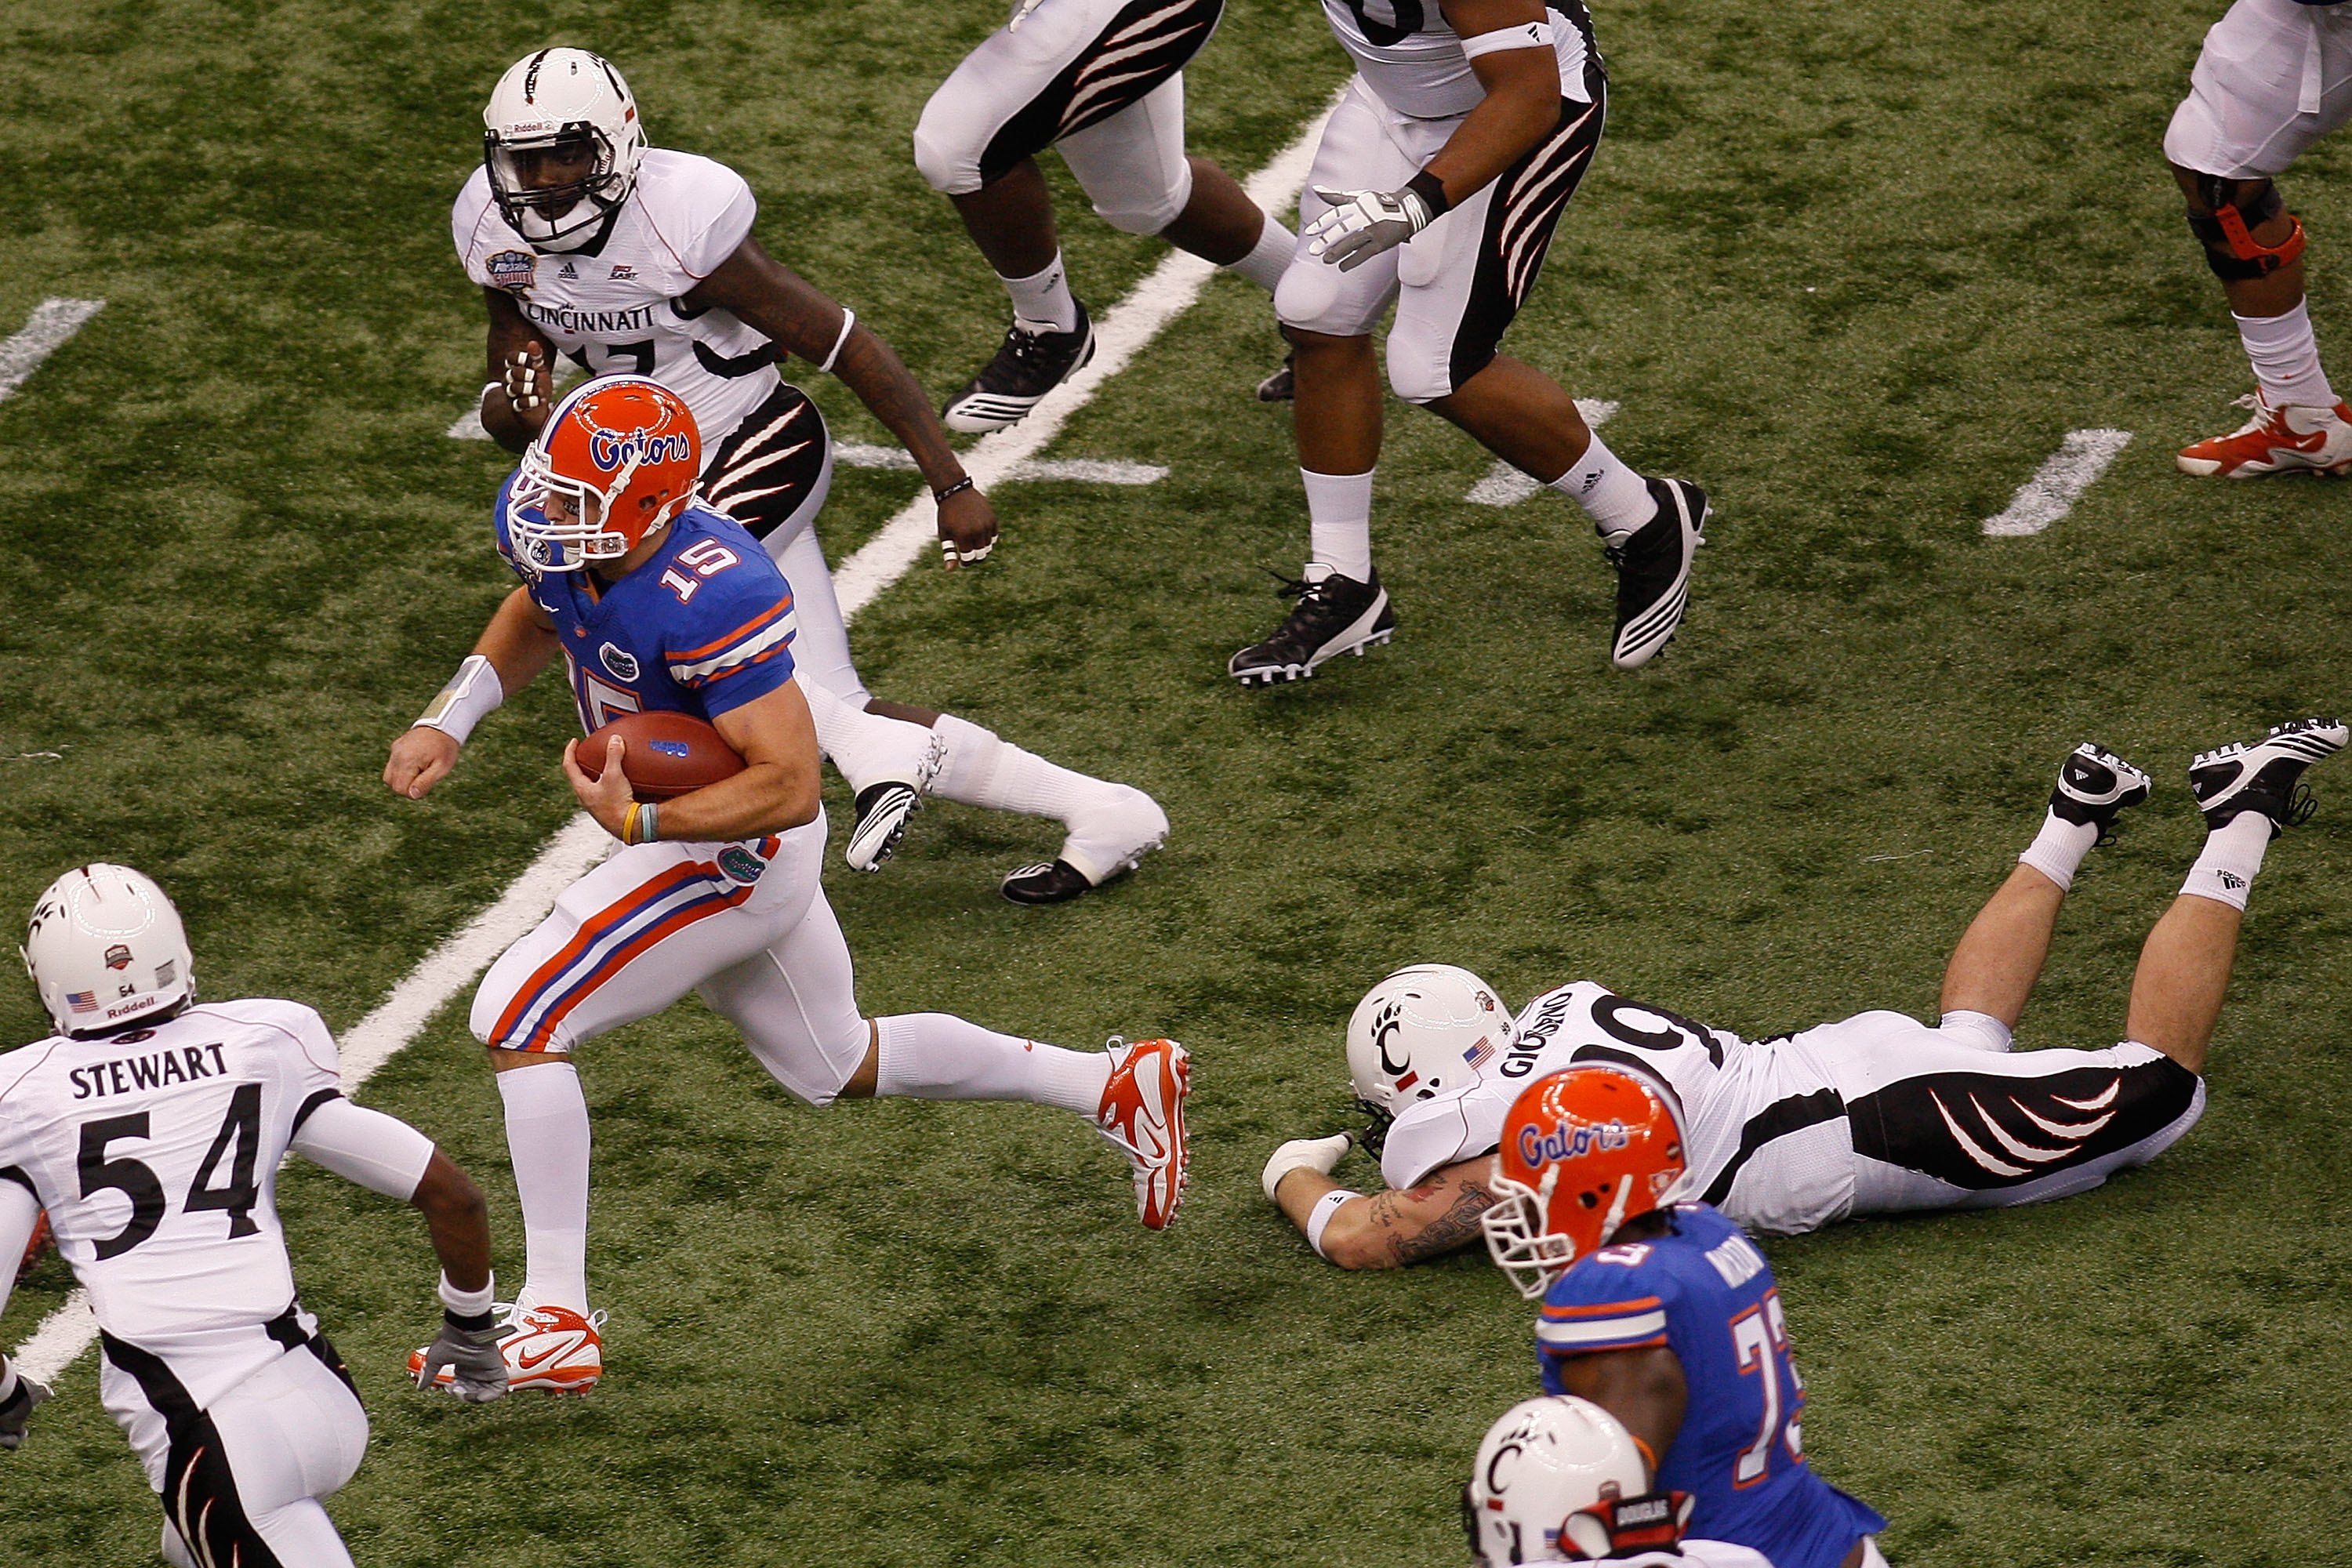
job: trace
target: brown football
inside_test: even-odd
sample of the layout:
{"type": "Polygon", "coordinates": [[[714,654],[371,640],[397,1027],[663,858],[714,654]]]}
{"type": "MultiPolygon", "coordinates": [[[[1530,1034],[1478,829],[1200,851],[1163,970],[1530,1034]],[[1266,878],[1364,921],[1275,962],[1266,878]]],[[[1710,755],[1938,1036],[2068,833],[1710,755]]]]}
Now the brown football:
{"type": "Polygon", "coordinates": [[[742,772],[745,763],[711,724],[689,715],[672,711],[648,711],[624,716],[593,731],[579,743],[574,754],[581,767],[592,779],[601,775],[610,740],[617,736],[625,742],[623,766],[637,801],[662,801],[684,795],[742,772]]]}

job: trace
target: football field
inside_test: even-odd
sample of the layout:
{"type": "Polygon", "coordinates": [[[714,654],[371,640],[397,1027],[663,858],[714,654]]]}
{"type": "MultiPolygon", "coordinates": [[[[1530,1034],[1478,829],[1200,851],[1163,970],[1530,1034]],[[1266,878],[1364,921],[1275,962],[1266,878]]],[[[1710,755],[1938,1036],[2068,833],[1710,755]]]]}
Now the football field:
{"type": "MultiPolygon", "coordinates": [[[[1221,273],[1039,455],[1165,468],[1148,485],[1042,474],[993,487],[1004,542],[976,572],[919,563],[857,616],[854,644],[877,694],[956,711],[1060,763],[1152,791],[1174,829],[1134,877],[1061,908],[1009,905],[997,879],[1058,843],[1057,825],[933,803],[879,876],[839,864],[851,803],[834,781],[827,877],[871,1014],[936,1009],[1072,1047],[1167,1033],[1194,1051],[1192,1196],[1168,1234],[1138,1227],[1123,1161],[1068,1117],[1024,1106],[793,1102],[698,1002],[595,1041],[578,1058],[596,1131],[590,1282],[611,1319],[595,1393],[469,1407],[406,1389],[401,1363],[435,1329],[434,1260],[415,1215],[298,1161],[278,1193],[303,1298],[352,1364],[373,1424],[369,1461],[329,1506],[362,1564],[1428,1564],[1465,1560],[1454,1500],[1480,1434],[1535,1384],[1529,1310],[1482,1256],[1367,1277],[1320,1263],[1257,1190],[1274,1144],[1355,1124],[1339,1043],[1356,997],[1406,961],[1469,964],[1513,1000],[1581,976],[1754,1038],[1879,1006],[1930,1016],[1948,947],[2032,836],[2059,758],[2094,737],[2155,773],[2158,793],[2078,879],[2021,1045],[2116,1041],[2134,956],[2202,839],[2183,775],[2190,752],[2352,703],[2352,496],[2336,481],[2191,481],[2172,450],[2237,424],[2249,374],[2160,155],[2160,134],[2219,0],[1919,7],[1882,0],[1607,0],[1595,22],[1612,75],[1608,134],[1507,348],[1614,411],[1605,436],[1635,468],[1698,480],[1717,507],[1681,637],[1635,675],[1606,666],[1613,579],[1582,515],[1550,493],[1494,506],[1487,454],[1435,417],[1391,401],[1373,527],[1397,640],[1280,690],[1237,689],[1223,660],[1275,626],[1307,531],[1286,410],[1250,397],[1283,352],[1263,292],[1221,273]]],[[[488,522],[505,454],[447,434],[482,384],[482,307],[450,251],[448,203],[480,155],[481,103],[512,58],[551,41],[596,48],[629,74],[653,142],[724,160],[761,194],[760,239],[887,338],[935,396],[961,384],[1003,333],[1004,297],[908,152],[928,92],[1005,15],[1001,0],[518,4],[0,0],[11,149],[0,161],[0,332],[57,342],[0,407],[0,917],[79,860],[121,859],[155,875],[187,916],[203,994],[297,997],[344,1030],[509,885],[574,813],[556,758],[577,722],[549,679],[482,724],[451,781],[421,805],[383,790],[383,750],[446,677],[508,584],[488,522]]],[[[2274,845],[2255,893],[2200,1128],[2150,1167],[2045,1209],[1851,1225],[1769,1245],[1807,1383],[1806,1450],[1822,1474],[1886,1513],[1891,1560],[1945,1568],[2309,1564],[2327,1556],[2352,1506],[2344,1326],[2352,1152],[2352,763],[2315,771],[2318,817],[2274,845]]],[[[161,1518],[82,1353],[0,1472],[0,1564],[148,1564],[161,1518]]],[[[1348,75],[1315,0],[1238,0],[1186,80],[1192,147],[1244,177],[1290,144],[1348,75]]],[[[521,1283],[522,1243],[496,1090],[465,1021],[463,988],[361,1092],[432,1135],[488,1190],[504,1289],[521,1283]]],[[[2313,315],[2339,376],[2352,380],[2352,142],[2332,142],[2281,182],[2312,234],[2313,315]]],[[[1075,288],[1099,316],[1159,266],[1165,247],[1108,231],[1049,159],[1075,288]]],[[[914,473],[844,468],[820,528],[839,562],[919,493],[914,473]]],[[[21,1345],[72,1287],[51,1255],[0,1313],[0,1348],[21,1345]]],[[[888,439],[838,384],[795,363],[840,440],[888,439]]],[[[0,1050],[49,1032],[29,986],[0,983],[0,1050]]]]}

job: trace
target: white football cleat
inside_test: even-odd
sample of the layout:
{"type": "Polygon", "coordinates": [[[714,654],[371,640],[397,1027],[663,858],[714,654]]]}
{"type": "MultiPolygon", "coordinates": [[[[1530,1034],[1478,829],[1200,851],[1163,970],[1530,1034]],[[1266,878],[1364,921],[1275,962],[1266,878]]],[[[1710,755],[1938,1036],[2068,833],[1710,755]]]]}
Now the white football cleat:
{"type": "Polygon", "coordinates": [[[2311,718],[2273,726],[2263,740],[2229,745],[2194,756],[2189,774],[2192,791],[2210,831],[2251,810],[2271,819],[2273,839],[2285,827],[2306,821],[2314,810],[2310,791],[2300,782],[2305,769],[2343,749],[2352,739],[2352,731],[2338,718],[2311,718]]]}
{"type": "Polygon", "coordinates": [[[1183,1103],[1189,1092],[1189,1053],[1173,1040],[1160,1039],[1126,1043],[1114,1037],[1108,1048],[1114,1064],[1097,1114],[1097,1130],[1126,1154],[1130,1162],[1139,1220],[1149,1229],[1165,1229],[1181,1207],[1189,1175],[1183,1103]]]}
{"type": "MultiPolygon", "coordinates": [[[[601,1379],[601,1331],[608,1317],[601,1310],[583,1315],[571,1309],[500,1303],[495,1310],[507,1313],[500,1350],[507,1367],[509,1392],[534,1390],[561,1394],[584,1394],[601,1379]]],[[[421,1347],[408,1360],[411,1379],[421,1373],[426,1347],[421,1347]]],[[[446,1387],[454,1382],[453,1371],[444,1367],[436,1380],[436,1386],[446,1387]]]]}
{"type": "Polygon", "coordinates": [[[875,872],[892,857],[904,837],[909,817],[921,809],[922,798],[935,781],[945,756],[945,738],[935,730],[895,720],[884,721],[898,730],[914,730],[922,737],[907,757],[898,761],[891,773],[871,778],[856,791],[856,820],[844,848],[844,860],[854,871],[875,872]]]}
{"type": "Polygon", "coordinates": [[[2352,472],[2352,408],[2340,401],[2331,407],[2296,405],[2270,405],[2259,391],[2236,400],[2253,413],[2248,422],[2233,433],[2196,442],[2177,454],[2179,469],[2190,475],[2242,479],[2290,472],[2311,472],[2337,475],[2352,472]]]}

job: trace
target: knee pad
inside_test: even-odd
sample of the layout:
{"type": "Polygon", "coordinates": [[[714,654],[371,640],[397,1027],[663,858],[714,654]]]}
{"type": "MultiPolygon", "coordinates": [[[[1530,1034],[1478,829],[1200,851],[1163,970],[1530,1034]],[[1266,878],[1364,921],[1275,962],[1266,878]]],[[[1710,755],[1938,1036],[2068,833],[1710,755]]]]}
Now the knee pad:
{"type": "Polygon", "coordinates": [[[1094,210],[1107,224],[1124,233],[1147,237],[1159,235],[1178,219],[1189,203],[1192,188],[1192,178],[1189,163],[1181,164],[1180,178],[1168,189],[1150,195],[1133,190],[1108,194],[1106,199],[1094,201],[1094,210]]]}
{"type": "Polygon", "coordinates": [[[2305,234],[2298,217],[2288,214],[2292,230],[2277,246],[2264,246],[2252,238],[2251,230],[2284,212],[2284,201],[2267,176],[2255,183],[2200,174],[2200,194],[2212,213],[2186,215],[2188,225],[2205,250],[2210,269],[2224,281],[2254,279],[2270,275],[2297,259],[2305,248],[2305,234]],[[2255,184],[2252,192],[2241,194],[2248,184],[2255,184]]]}
{"type": "Polygon", "coordinates": [[[969,135],[960,133],[953,109],[943,102],[948,90],[945,85],[928,103],[913,135],[915,164],[931,187],[944,195],[968,195],[979,190],[983,184],[980,163],[985,147],[969,135]]]}
{"type": "Polygon", "coordinates": [[[1386,365],[1390,387],[1402,401],[1423,405],[1451,395],[1454,390],[1448,357],[1441,346],[1433,353],[1428,345],[1417,345],[1404,340],[1402,335],[1392,331],[1387,343],[1386,365]]]}

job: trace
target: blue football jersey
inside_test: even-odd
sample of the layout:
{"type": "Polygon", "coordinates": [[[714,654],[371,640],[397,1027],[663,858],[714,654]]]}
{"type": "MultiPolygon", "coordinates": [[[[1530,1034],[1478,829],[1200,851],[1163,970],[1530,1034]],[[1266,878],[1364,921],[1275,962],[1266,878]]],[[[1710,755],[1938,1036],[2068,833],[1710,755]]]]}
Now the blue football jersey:
{"type": "Polygon", "coordinates": [[[1800,1427],[1804,1392],[1793,1361],[1775,1280],[1763,1256],[1738,1227],[1709,1205],[1693,1203],[1675,1207],[1672,1232],[1652,1240],[1607,1247],[1576,1261],[1548,1290],[1538,1326],[1538,1354],[1546,1392],[1561,1394],[1560,1365],[1577,1355],[1663,1346],[1681,1363],[1689,1394],[1684,1422],[1659,1464],[1656,1486],[1688,1493],[1696,1500],[1689,1533],[1754,1548],[1779,1568],[1838,1568],[1858,1540],[1885,1528],[1884,1517],[1818,1478],[1803,1458],[1800,1427]]]}
{"type": "Polygon", "coordinates": [[[677,514],[660,551],[615,584],[601,586],[586,572],[536,573],[520,563],[508,536],[506,518],[511,474],[498,496],[494,523],[499,552],[557,628],[583,727],[591,731],[629,712],[675,710],[708,721],[775,690],[792,678],[795,625],[791,587],[763,546],[730,517],[692,503],[677,514]]]}

